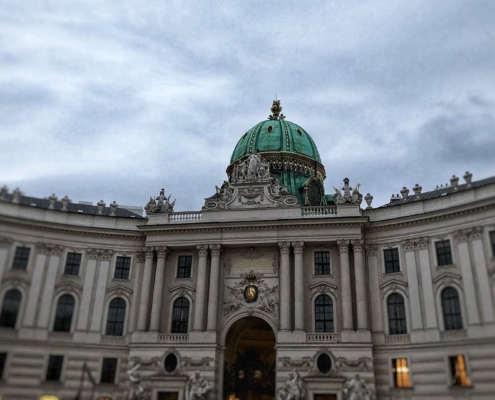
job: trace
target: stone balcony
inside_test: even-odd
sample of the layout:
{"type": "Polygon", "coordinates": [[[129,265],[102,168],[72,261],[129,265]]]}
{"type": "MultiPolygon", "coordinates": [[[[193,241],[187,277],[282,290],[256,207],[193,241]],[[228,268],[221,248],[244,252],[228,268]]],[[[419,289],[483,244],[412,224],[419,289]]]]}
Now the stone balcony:
{"type": "Polygon", "coordinates": [[[340,343],[341,341],[341,336],[340,334],[332,333],[309,333],[307,334],[306,335],[306,341],[310,343],[340,343]]]}

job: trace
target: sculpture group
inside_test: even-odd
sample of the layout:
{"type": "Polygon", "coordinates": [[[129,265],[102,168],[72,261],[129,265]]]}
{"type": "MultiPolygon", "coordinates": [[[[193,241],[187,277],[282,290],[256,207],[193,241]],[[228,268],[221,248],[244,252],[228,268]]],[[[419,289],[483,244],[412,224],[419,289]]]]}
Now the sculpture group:
{"type": "Polygon", "coordinates": [[[357,184],[354,190],[349,184],[349,179],[344,177],[344,186],[342,187],[343,193],[339,189],[334,186],[335,193],[333,197],[335,204],[343,204],[347,203],[354,204],[361,204],[363,197],[359,190],[360,184],[357,184]]]}
{"type": "Polygon", "coordinates": [[[301,400],[305,399],[306,393],[304,382],[297,370],[294,369],[292,373],[290,373],[287,380],[279,390],[277,394],[277,400],[301,400]]]}
{"type": "Polygon", "coordinates": [[[147,215],[155,213],[170,213],[174,211],[173,209],[176,201],[170,202],[171,195],[167,197],[165,195],[165,189],[161,189],[159,196],[154,198],[150,195],[150,200],[144,208],[147,215]]]}

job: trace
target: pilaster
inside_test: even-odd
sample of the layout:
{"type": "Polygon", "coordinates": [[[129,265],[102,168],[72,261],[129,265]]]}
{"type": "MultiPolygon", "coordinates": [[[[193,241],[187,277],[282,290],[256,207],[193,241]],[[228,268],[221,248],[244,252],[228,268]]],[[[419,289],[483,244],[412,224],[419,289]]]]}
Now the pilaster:
{"type": "Polygon", "coordinates": [[[357,316],[358,330],[368,330],[367,311],[366,294],[365,274],[363,260],[363,240],[352,240],[353,250],[354,254],[355,276],[356,295],[357,311],[357,316]]]}
{"type": "Polygon", "coordinates": [[[407,240],[402,243],[404,247],[406,267],[408,282],[409,301],[411,313],[411,326],[410,328],[412,332],[416,330],[422,330],[423,328],[422,314],[420,296],[418,275],[416,262],[415,245],[414,241],[410,240],[407,240]]]}
{"type": "Polygon", "coordinates": [[[291,312],[290,291],[291,286],[289,256],[290,248],[290,243],[285,241],[279,242],[280,254],[280,323],[281,331],[290,331],[291,312]]]}
{"type": "Polygon", "coordinates": [[[195,304],[194,325],[194,331],[204,331],[204,321],[206,294],[206,272],[207,260],[208,246],[205,244],[201,244],[196,246],[199,253],[198,268],[197,291],[197,295],[195,304]]]}
{"type": "Polygon", "coordinates": [[[304,269],[303,262],[304,242],[300,241],[292,242],[295,258],[294,296],[295,304],[295,331],[304,331],[304,296],[305,292],[304,287],[304,269]]]}
{"type": "Polygon", "coordinates": [[[144,266],[142,288],[140,301],[139,306],[138,325],[137,327],[138,331],[145,331],[146,329],[148,313],[151,285],[152,271],[153,267],[154,249],[151,247],[144,247],[145,258],[145,262],[144,266]]]}
{"type": "Polygon", "coordinates": [[[351,282],[350,276],[349,253],[349,240],[338,240],[337,243],[339,247],[340,255],[341,279],[342,306],[343,324],[343,331],[353,331],[352,303],[351,282]]]}
{"type": "Polygon", "coordinates": [[[91,331],[99,332],[101,330],[102,318],[105,305],[105,296],[110,264],[110,262],[113,252],[112,250],[103,250],[100,257],[100,262],[97,281],[96,288],[93,305],[93,310],[91,324],[91,331]]]}
{"type": "Polygon", "coordinates": [[[379,333],[383,333],[383,326],[382,321],[383,317],[382,312],[382,303],[380,298],[379,279],[381,271],[378,265],[378,259],[377,255],[378,249],[378,244],[370,244],[365,246],[366,250],[369,272],[370,291],[371,309],[371,328],[373,332],[379,333]]]}
{"type": "Polygon", "coordinates": [[[208,308],[207,331],[217,331],[217,323],[219,296],[219,273],[220,255],[222,248],[220,244],[208,245],[211,252],[211,263],[210,276],[209,289],[208,308]]]}
{"type": "Polygon", "coordinates": [[[166,246],[157,248],[157,262],[154,285],[153,291],[152,302],[150,325],[150,331],[158,331],[160,326],[160,320],[162,299],[164,280],[165,267],[166,257],[168,253],[168,250],[166,246]]]}
{"type": "Polygon", "coordinates": [[[36,247],[36,254],[32,278],[28,293],[23,325],[27,327],[32,327],[34,325],[39,303],[39,299],[47,257],[49,250],[48,245],[39,242],[36,247]]]}

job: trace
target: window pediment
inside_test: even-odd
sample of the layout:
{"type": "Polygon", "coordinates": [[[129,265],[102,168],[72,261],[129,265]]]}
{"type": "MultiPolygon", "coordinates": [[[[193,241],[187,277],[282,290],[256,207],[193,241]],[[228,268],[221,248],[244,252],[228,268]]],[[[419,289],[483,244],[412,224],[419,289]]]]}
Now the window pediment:
{"type": "Polygon", "coordinates": [[[403,288],[407,287],[409,285],[406,283],[396,279],[391,279],[380,286],[381,291],[382,290],[387,289],[390,287],[392,289],[396,289],[400,287],[403,288]]]}
{"type": "Polygon", "coordinates": [[[313,294],[320,293],[332,293],[332,294],[336,291],[337,287],[336,285],[326,282],[320,282],[310,286],[309,289],[312,290],[313,294]]]}
{"type": "Polygon", "coordinates": [[[111,287],[106,290],[107,293],[112,293],[116,292],[118,294],[128,294],[128,295],[133,293],[133,290],[125,286],[121,285],[117,285],[112,287],[111,287]]]}

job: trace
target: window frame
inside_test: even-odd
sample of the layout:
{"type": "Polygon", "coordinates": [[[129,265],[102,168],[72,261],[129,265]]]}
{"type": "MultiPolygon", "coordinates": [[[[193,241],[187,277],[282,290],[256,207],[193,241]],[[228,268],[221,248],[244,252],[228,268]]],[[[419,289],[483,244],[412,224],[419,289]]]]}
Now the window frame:
{"type": "Polygon", "coordinates": [[[127,327],[129,312],[129,303],[127,298],[121,295],[117,295],[112,297],[107,301],[105,309],[105,318],[104,323],[102,327],[102,334],[106,336],[126,337],[127,333],[127,327]],[[111,302],[116,299],[120,299],[123,300],[125,304],[125,308],[124,319],[122,323],[122,335],[111,335],[107,334],[107,330],[109,313],[111,302]]]}
{"type": "Polygon", "coordinates": [[[468,389],[473,387],[472,375],[470,365],[469,358],[466,353],[462,353],[454,354],[448,353],[445,357],[445,361],[447,368],[446,367],[447,375],[446,373],[447,381],[447,386],[456,390],[461,390],[468,389]],[[468,378],[470,382],[470,386],[452,385],[451,358],[459,356],[463,356],[465,365],[465,369],[467,374],[467,378],[468,378]]]}
{"type": "Polygon", "coordinates": [[[387,335],[391,336],[400,335],[405,335],[409,333],[408,309],[408,302],[406,301],[406,297],[404,293],[400,291],[393,291],[386,294],[384,298],[385,302],[385,309],[386,329],[387,335]],[[390,328],[389,305],[388,300],[393,295],[399,295],[402,297],[404,308],[404,312],[405,332],[403,333],[391,333],[390,328]]]}
{"type": "Polygon", "coordinates": [[[391,390],[410,390],[414,388],[411,360],[409,355],[399,356],[401,355],[388,356],[388,365],[390,369],[389,379],[390,385],[391,390]],[[396,367],[392,364],[394,360],[398,359],[405,359],[407,364],[409,378],[410,386],[408,387],[400,387],[395,385],[394,373],[393,368],[396,367]]]}
{"type": "Polygon", "coordinates": [[[191,330],[191,325],[192,315],[193,305],[192,301],[190,297],[186,295],[179,295],[171,299],[170,310],[170,319],[169,332],[173,334],[189,334],[191,330]],[[182,298],[183,298],[187,300],[189,304],[187,324],[187,327],[186,332],[174,332],[174,306],[176,302],[177,301],[182,298]]]}
{"type": "Polygon", "coordinates": [[[459,291],[455,286],[451,285],[446,285],[440,289],[440,293],[441,311],[443,323],[443,331],[460,330],[466,329],[464,324],[462,309],[460,296],[459,291]],[[457,296],[458,307],[458,319],[459,317],[461,328],[451,328],[447,329],[446,322],[446,317],[450,317],[457,314],[451,314],[447,315],[445,314],[444,301],[443,295],[445,291],[450,289],[454,290],[457,296]]]}
{"type": "Polygon", "coordinates": [[[52,330],[52,332],[63,333],[72,333],[74,328],[74,325],[76,317],[76,309],[78,304],[77,299],[75,295],[71,293],[63,292],[58,295],[55,300],[55,306],[54,311],[53,320],[51,324],[52,330]],[[69,329],[68,331],[55,330],[55,326],[57,322],[57,316],[58,306],[61,299],[61,298],[65,296],[69,296],[72,297],[73,301],[73,306],[69,329]]]}
{"type": "Polygon", "coordinates": [[[81,271],[83,263],[83,259],[84,257],[83,252],[79,251],[75,251],[67,250],[65,254],[65,261],[63,267],[63,271],[62,275],[65,276],[71,276],[75,277],[77,276],[81,276],[81,271]],[[77,272],[77,274],[75,274],[69,273],[71,274],[66,273],[67,269],[67,262],[70,254],[71,256],[72,254],[79,255],[80,257],[79,264],[77,272]]]}
{"type": "Polygon", "coordinates": [[[48,354],[47,357],[45,364],[43,382],[57,382],[61,383],[63,382],[64,374],[64,366],[66,362],[65,357],[63,354],[48,354]],[[50,361],[51,357],[61,357],[62,359],[59,376],[57,380],[53,379],[48,379],[48,374],[50,365],[50,361]]]}
{"type": "Polygon", "coordinates": [[[332,254],[330,250],[331,249],[316,249],[312,251],[313,271],[313,276],[317,277],[332,276],[333,274],[332,267],[332,263],[331,258],[332,260],[332,254]],[[328,253],[328,274],[323,273],[319,274],[318,275],[317,271],[316,254],[318,253],[328,253]]]}
{"type": "Polygon", "coordinates": [[[389,276],[393,274],[397,274],[402,273],[402,258],[400,248],[399,246],[394,246],[392,247],[382,248],[382,270],[384,275],[385,273],[388,277],[389,276]],[[394,251],[392,250],[397,250],[397,254],[398,270],[396,271],[388,272],[387,269],[387,264],[385,252],[388,251],[394,251]]]}
{"type": "Polygon", "coordinates": [[[117,254],[113,263],[113,275],[112,279],[114,280],[123,281],[130,281],[132,278],[132,271],[133,259],[132,255],[117,254]],[[117,277],[116,278],[117,270],[117,263],[119,259],[129,259],[129,263],[128,276],[127,278],[117,277]]]}
{"type": "Polygon", "coordinates": [[[177,253],[176,266],[174,278],[176,279],[185,280],[190,280],[193,278],[194,262],[194,254],[192,253],[179,253],[178,255],[177,253]],[[179,266],[181,257],[191,257],[191,261],[190,272],[189,277],[179,277],[179,266]]]}
{"type": "Polygon", "coordinates": [[[454,256],[453,251],[454,249],[452,244],[452,240],[449,238],[445,238],[441,239],[438,239],[433,242],[433,246],[435,257],[436,266],[439,267],[447,267],[451,265],[454,265],[454,256]],[[449,244],[450,250],[450,263],[446,263],[440,264],[440,262],[437,244],[441,243],[445,243],[446,242],[450,243],[449,244]]]}
{"type": "Polygon", "coordinates": [[[12,253],[12,258],[10,261],[11,270],[20,271],[29,271],[32,258],[33,258],[33,248],[34,247],[23,244],[17,244],[14,246],[14,250],[12,253]],[[26,262],[25,268],[16,268],[15,266],[17,251],[17,249],[28,249],[29,251],[28,256],[26,262]]]}
{"type": "Polygon", "coordinates": [[[109,385],[116,385],[118,384],[118,380],[120,361],[119,357],[108,357],[102,356],[104,357],[101,357],[100,365],[99,382],[100,384],[109,385]],[[105,360],[110,360],[108,359],[115,360],[116,360],[113,382],[103,382],[102,377],[103,379],[104,367],[103,369],[105,360]]]}
{"type": "MultiPolygon", "coordinates": [[[[336,322],[335,307],[335,303],[333,298],[327,293],[318,293],[314,298],[312,302],[313,306],[313,332],[316,333],[336,333],[336,327],[335,320],[336,322]],[[316,303],[317,299],[321,297],[322,296],[327,296],[330,300],[331,304],[332,318],[332,326],[333,330],[331,331],[317,331],[316,329],[317,325],[317,321],[316,316],[317,316],[316,309],[317,305],[316,303]]],[[[325,321],[327,320],[322,320],[325,321]]]]}
{"type": "Polygon", "coordinates": [[[0,317],[2,313],[6,297],[9,292],[14,290],[20,293],[20,299],[18,307],[15,321],[14,326],[1,326],[0,328],[7,329],[18,329],[21,320],[23,315],[23,306],[25,302],[25,295],[22,289],[18,287],[7,287],[2,291],[0,299],[0,317]]]}

